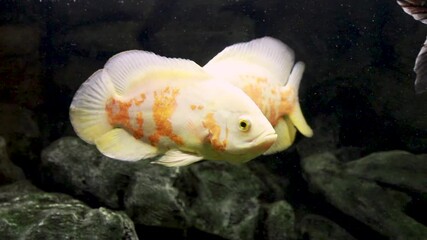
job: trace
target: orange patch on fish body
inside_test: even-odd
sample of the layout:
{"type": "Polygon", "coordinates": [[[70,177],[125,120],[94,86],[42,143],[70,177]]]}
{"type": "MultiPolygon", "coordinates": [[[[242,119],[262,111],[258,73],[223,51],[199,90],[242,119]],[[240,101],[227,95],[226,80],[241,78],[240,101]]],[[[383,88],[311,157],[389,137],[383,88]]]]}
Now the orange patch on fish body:
{"type": "Polygon", "coordinates": [[[137,106],[141,105],[145,100],[145,95],[141,94],[140,98],[135,98],[128,101],[122,101],[112,98],[109,100],[107,102],[105,109],[107,113],[109,123],[114,126],[118,126],[122,127],[128,131],[132,133],[135,138],[143,138],[143,117],[142,112],[136,112],[136,118],[137,126],[132,126],[131,121],[131,117],[129,110],[133,104],[137,106]]]}
{"type": "Polygon", "coordinates": [[[270,123],[274,126],[276,125],[280,117],[278,114],[277,107],[275,100],[270,98],[269,101],[269,112],[268,116],[266,116],[270,123]]]}
{"type": "Polygon", "coordinates": [[[202,110],[204,107],[201,105],[197,105],[194,104],[190,105],[191,110],[197,110],[195,109],[199,110],[202,110]]]}
{"type": "Polygon", "coordinates": [[[221,128],[217,123],[213,115],[213,113],[208,113],[205,117],[203,121],[203,127],[209,130],[209,139],[211,140],[212,148],[216,150],[221,152],[225,151],[227,144],[228,132],[228,128],[226,128],[226,135],[224,140],[220,141],[221,128]]]}
{"type": "Polygon", "coordinates": [[[173,129],[172,124],[170,120],[176,108],[176,98],[179,93],[179,89],[175,88],[166,87],[164,90],[154,92],[153,117],[154,121],[156,125],[156,132],[149,137],[149,139],[152,145],[155,146],[159,143],[161,136],[168,137],[174,142],[179,145],[181,145],[184,143],[182,138],[174,133],[173,134],[173,129]]]}
{"type": "Polygon", "coordinates": [[[138,127],[134,134],[134,137],[139,139],[143,137],[143,121],[142,112],[137,112],[136,120],[137,122],[138,127]]]}
{"type": "Polygon", "coordinates": [[[280,118],[291,113],[295,104],[295,94],[292,90],[280,91],[274,88],[271,88],[267,78],[259,77],[251,75],[245,75],[241,77],[242,81],[249,82],[241,88],[255,103],[265,115],[269,122],[274,126],[277,124],[280,118]],[[276,95],[279,94],[280,96],[276,95]]]}
{"type": "Polygon", "coordinates": [[[134,101],[135,105],[139,106],[145,101],[146,97],[146,95],[142,93],[141,95],[140,93],[140,99],[135,99],[134,101]]]}
{"type": "Polygon", "coordinates": [[[129,113],[128,111],[132,103],[128,102],[122,102],[112,98],[107,103],[105,108],[107,112],[108,116],[109,123],[114,126],[124,126],[122,127],[130,126],[130,120],[129,113]]]}
{"type": "Polygon", "coordinates": [[[253,100],[260,109],[264,109],[263,98],[263,92],[262,88],[260,88],[255,84],[248,84],[243,87],[243,91],[253,100]]]}
{"type": "Polygon", "coordinates": [[[267,78],[259,77],[252,75],[243,75],[245,76],[241,76],[242,81],[244,82],[248,82],[248,84],[244,85],[242,89],[256,104],[261,110],[263,112],[269,111],[268,110],[268,104],[266,104],[265,100],[266,94],[264,90],[266,89],[268,84],[268,80],[267,78]]]}
{"type": "Polygon", "coordinates": [[[298,101],[293,90],[286,90],[281,93],[281,100],[279,106],[279,115],[282,116],[290,114],[292,112],[295,105],[295,102],[298,101]]]}

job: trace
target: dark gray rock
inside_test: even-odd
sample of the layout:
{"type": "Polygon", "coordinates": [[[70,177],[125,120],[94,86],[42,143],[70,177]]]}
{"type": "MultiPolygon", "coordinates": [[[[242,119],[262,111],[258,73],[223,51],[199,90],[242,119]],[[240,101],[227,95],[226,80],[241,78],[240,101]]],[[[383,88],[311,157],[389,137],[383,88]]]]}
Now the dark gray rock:
{"type": "Polygon", "coordinates": [[[245,164],[257,178],[261,180],[263,184],[263,191],[259,198],[262,202],[274,202],[279,201],[285,198],[286,192],[289,187],[289,176],[284,176],[279,173],[273,174],[274,169],[281,168],[280,161],[284,160],[279,156],[272,158],[264,156],[254,161],[251,161],[245,164]]]}
{"type": "Polygon", "coordinates": [[[266,216],[264,224],[264,238],[267,240],[288,240],[297,239],[295,229],[295,216],[293,208],[290,204],[285,201],[279,201],[266,206],[266,216]]]}
{"type": "Polygon", "coordinates": [[[179,168],[167,168],[163,166],[151,164],[146,160],[144,164],[139,164],[139,168],[132,177],[132,181],[125,195],[124,206],[128,215],[138,224],[150,226],[159,226],[173,228],[184,228],[188,226],[187,211],[185,204],[180,193],[180,189],[175,186],[182,174],[179,168]]]}
{"type": "Polygon", "coordinates": [[[348,232],[337,224],[328,219],[321,216],[315,215],[310,214],[303,217],[302,221],[298,225],[300,237],[299,239],[316,240],[355,240],[355,238],[348,233],[348,232]]]}
{"type": "MultiPolygon", "coordinates": [[[[301,162],[305,177],[309,184],[310,188],[314,191],[322,194],[327,201],[344,213],[351,216],[369,226],[380,233],[392,239],[427,239],[427,227],[406,214],[405,208],[412,201],[411,197],[407,193],[377,184],[377,182],[365,177],[370,173],[359,176],[350,173],[352,166],[357,165],[356,162],[343,164],[332,153],[324,153],[305,158],[301,162]]],[[[378,158],[381,154],[384,158],[397,159],[402,156],[402,152],[377,153],[374,157],[367,156],[370,158],[378,158]]],[[[424,182],[427,177],[421,178],[421,184],[412,179],[412,186],[424,185],[424,182]]],[[[404,178],[405,174],[399,175],[394,174],[394,176],[404,178]]],[[[420,157],[412,156],[413,159],[418,159],[420,157]]],[[[387,172],[387,166],[384,166],[384,171],[387,172]]],[[[424,168],[420,165],[420,172],[424,168]]],[[[426,172],[419,173],[425,176],[426,172]]],[[[421,161],[414,160],[415,162],[421,163],[421,161]]],[[[408,181],[402,181],[406,183],[411,183],[408,181]]],[[[407,187],[413,189],[415,187],[407,187]]]]}
{"type": "Polygon", "coordinates": [[[375,153],[367,156],[356,161],[353,161],[347,164],[345,172],[350,175],[356,176],[356,177],[395,187],[401,189],[405,189],[411,192],[414,192],[422,194],[427,194],[427,154],[416,155],[403,151],[392,151],[388,152],[375,153]]]}
{"type": "Polygon", "coordinates": [[[59,140],[53,143],[47,148],[43,150],[41,158],[42,160],[42,166],[41,175],[43,183],[56,189],[60,189],[77,197],[93,201],[97,204],[108,206],[111,208],[119,208],[124,206],[124,194],[129,185],[131,180],[131,176],[136,169],[136,164],[132,163],[114,160],[106,157],[99,153],[96,148],[85,143],[78,138],[66,137],[59,140]]]}
{"type": "Polygon", "coordinates": [[[47,185],[51,185],[52,189],[61,189],[74,196],[87,200],[94,204],[98,204],[117,209],[124,209],[132,218],[138,224],[154,226],[183,227],[186,223],[184,214],[180,201],[176,198],[177,192],[173,185],[178,173],[176,169],[152,164],[148,161],[126,162],[115,160],[104,156],[93,146],[86,144],[77,138],[68,137],[60,139],[52,144],[42,152],[42,182],[47,185]]]}
{"type": "Polygon", "coordinates": [[[10,161],[6,150],[6,142],[4,138],[0,136],[0,185],[2,185],[6,183],[10,183],[17,180],[24,179],[25,177],[21,169],[19,168],[10,161]]]}
{"type": "MultiPolygon", "coordinates": [[[[258,230],[260,218],[262,214],[264,201],[259,199],[274,199],[284,194],[283,190],[273,193],[269,193],[280,186],[267,187],[266,183],[274,185],[274,178],[264,177],[269,180],[265,183],[253,171],[246,165],[236,166],[219,162],[206,161],[180,168],[168,168],[160,165],[150,164],[149,160],[130,163],[111,159],[101,155],[95,147],[86,144],[77,138],[68,137],[57,140],[42,152],[42,184],[56,190],[64,191],[72,195],[96,205],[100,204],[112,208],[123,209],[138,225],[175,228],[183,229],[192,227],[204,232],[217,235],[227,239],[254,239],[258,230]]],[[[287,204],[283,202],[278,205],[279,211],[273,209],[271,217],[280,219],[281,206],[287,204]]],[[[294,221],[290,218],[290,224],[278,227],[273,231],[278,231],[282,228],[286,234],[289,230],[288,226],[294,221]]],[[[268,170],[264,169],[262,173],[268,175],[268,170]]],[[[292,209],[287,209],[286,214],[292,209]]]]}
{"type": "Polygon", "coordinates": [[[115,212],[104,208],[92,209],[81,202],[73,199],[67,195],[56,193],[45,193],[32,186],[27,182],[18,182],[14,184],[5,186],[0,189],[0,234],[3,239],[97,239],[125,239],[129,240],[137,238],[132,221],[123,212],[115,212]]]}
{"type": "Polygon", "coordinates": [[[263,188],[263,183],[245,166],[235,166],[225,163],[207,161],[190,166],[190,175],[187,181],[190,185],[185,187],[190,187],[195,195],[194,199],[188,199],[189,214],[191,218],[192,225],[198,229],[210,233],[218,235],[227,239],[254,239],[255,231],[260,213],[260,204],[257,198],[262,194],[263,188]]]}
{"type": "Polygon", "coordinates": [[[3,203],[15,198],[17,198],[24,194],[41,193],[41,190],[36,187],[26,180],[21,180],[23,181],[18,181],[14,183],[2,186],[1,185],[0,202],[2,202],[3,203]]]}

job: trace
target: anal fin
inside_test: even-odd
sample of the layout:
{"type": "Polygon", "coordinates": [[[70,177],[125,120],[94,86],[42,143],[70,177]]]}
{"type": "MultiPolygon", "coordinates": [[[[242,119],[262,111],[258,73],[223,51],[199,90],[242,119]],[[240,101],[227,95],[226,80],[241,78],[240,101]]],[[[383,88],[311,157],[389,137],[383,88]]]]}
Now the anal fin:
{"type": "Polygon", "coordinates": [[[148,144],[134,138],[133,136],[123,129],[117,128],[108,132],[95,140],[95,144],[100,152],[105,155],[112,158],[124,161],[135,161],[139,160],[153,157],[158,155],[156,148],[148,144]]]}
{"type": "Polygon", "coordinates": [[[155,161],[151,163],[160,164],[169,167],[177,167],[186,166],[198,161],[202,161],[203,157],[189,153],[185,153],[178,150],[168,150],[162,157],[156,161],[155,161]]]}
{"type": "Polygon", "coordinates": [[[313,131],[306,121],[304,117],[299,103],[297,102],[294,107],[293,111],[289,114],[289,117],[294,126],[305,136],[308,137],[312,137],[313,135],[313,131]]]}

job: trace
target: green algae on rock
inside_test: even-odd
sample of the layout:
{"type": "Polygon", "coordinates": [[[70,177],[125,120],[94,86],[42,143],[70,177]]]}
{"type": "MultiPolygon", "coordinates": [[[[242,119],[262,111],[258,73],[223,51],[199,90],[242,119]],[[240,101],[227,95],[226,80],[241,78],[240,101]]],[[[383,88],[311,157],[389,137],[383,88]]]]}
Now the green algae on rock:
{"type": "Polygon", "coordinates": [[[93,209],[79,201],[71,198],[67,195],[58,193],[47,193],[39,190],[27,182],[23,181],[1,187],[0,190],[0,235],[4,239],[26,239],[30,240],[43,239],[49,240],[58,239],[96,239],[100,240],[115,239],[138,240],[132,221],[122,212],[116,212],[103,208],[93,209]]]}

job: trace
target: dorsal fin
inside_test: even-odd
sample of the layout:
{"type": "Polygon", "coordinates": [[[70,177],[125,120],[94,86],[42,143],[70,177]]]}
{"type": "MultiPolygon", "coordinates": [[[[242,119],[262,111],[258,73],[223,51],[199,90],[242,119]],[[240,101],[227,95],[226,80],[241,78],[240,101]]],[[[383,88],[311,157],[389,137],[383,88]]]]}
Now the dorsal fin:
{"type": "Polygon", "coordinates": [[[287,81],[294,63],[294,51],[291,49],[281,41],[271,37],[263,37],[248,42],[238,43],[227,47],[207,63],[204,67],[205,69],[209,69],[218,64],[227,61],[227,65],[235,63],[247,63],[259,66],[269,71],[280,81],[281,85],[285,85],[287,81]]]}
{"type": "Polygon", "coordinates": [[[190,60],[183,59],[162,57],[153,53],[139,50],[130,50],[115,55],[108,60],[103,69],[107,71],[115,87],[117,93],[121,95],[127,91],[127,89],[137,82],[148,80],[152,81],[164,78],[175,79],[183,78],[184,79],[203,79],[208,77],[202,68],[194,62],[190,60]]]}

